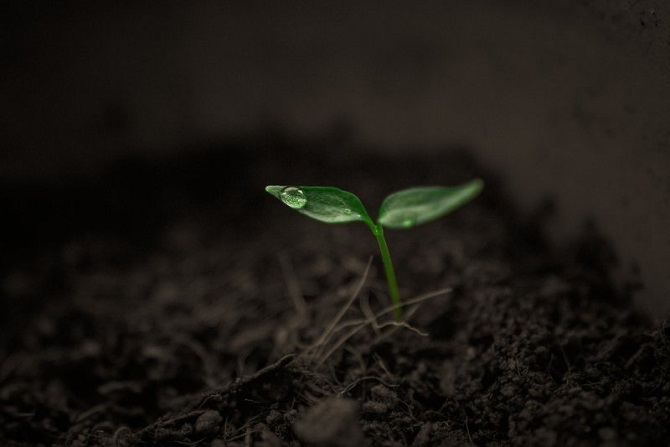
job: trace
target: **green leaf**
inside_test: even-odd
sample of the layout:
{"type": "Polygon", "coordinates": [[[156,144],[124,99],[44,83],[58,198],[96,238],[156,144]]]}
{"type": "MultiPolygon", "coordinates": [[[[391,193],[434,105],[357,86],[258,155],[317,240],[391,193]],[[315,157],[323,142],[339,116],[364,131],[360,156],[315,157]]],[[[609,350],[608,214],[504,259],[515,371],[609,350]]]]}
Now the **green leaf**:
{"type": "Polygon", "coordinates": [[[452,187],[417,187],[399,191],[388,196],[381,205],[378,222],[385,227],[395,229],[410,228],[440,218],[470,201],[483,189],[483,182],[477,179],[463,185],[452,187]]]}
{"type": "Polygon", "coordinates": [[[364,206],[358,197],[351,193],[334,187],[314,186],[290,186],[270,185],[265,188],[267,192],[274,196],[288,206],[314,219],[328,223],[340,223],[362,221],[369,225],[374,225],[364,206]]]}

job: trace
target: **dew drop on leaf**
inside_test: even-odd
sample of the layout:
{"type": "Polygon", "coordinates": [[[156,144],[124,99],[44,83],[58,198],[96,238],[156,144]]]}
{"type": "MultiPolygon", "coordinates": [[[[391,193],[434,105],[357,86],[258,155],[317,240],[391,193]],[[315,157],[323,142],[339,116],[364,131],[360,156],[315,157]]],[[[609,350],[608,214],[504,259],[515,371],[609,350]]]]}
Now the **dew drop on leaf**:
{"type": "Polygon", "coordinates": [[[280,197],[283,203],[294,209],[299,209],[304,207],[307,203],[307,199],[304,192],[300,189],[292,186],[288,186],[281,191],[280,197]]]}

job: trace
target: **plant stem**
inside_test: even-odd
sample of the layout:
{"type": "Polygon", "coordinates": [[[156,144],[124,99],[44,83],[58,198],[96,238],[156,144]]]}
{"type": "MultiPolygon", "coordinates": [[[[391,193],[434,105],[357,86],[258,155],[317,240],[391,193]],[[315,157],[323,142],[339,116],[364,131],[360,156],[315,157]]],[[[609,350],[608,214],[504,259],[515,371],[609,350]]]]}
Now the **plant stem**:
{"type": "Polygon", "coordinates": [[[395,272],[393,266],[390,254],[383,232],[382,225],[370,225],[370,227],[377,240],[379,246],[388,284],[391,301],[394,308],[394,313],[396,321],[399,321],[402,315],[402,309],[395,272]]]}

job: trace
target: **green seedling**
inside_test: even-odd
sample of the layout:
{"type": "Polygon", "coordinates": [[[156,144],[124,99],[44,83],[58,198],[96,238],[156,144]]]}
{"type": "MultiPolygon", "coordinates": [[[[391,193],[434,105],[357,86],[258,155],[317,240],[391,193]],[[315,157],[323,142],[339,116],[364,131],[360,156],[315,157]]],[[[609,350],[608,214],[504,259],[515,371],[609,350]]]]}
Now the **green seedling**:
{"type": "Polygon", "coordinates": [[[316,220],[328,223],[364,222],[372,232],[378,243],[386,275],[390,295],[396,319],[399,320],[402,315],[402,307],[395,273],[387,243],[384,236],[383,228],[396,229],[408,229],[442,217],[472,200],[483,189],[483,182],[477,179],[462,185],[454,187],[433,186],[429,187],[415,187],[396,192],[386,197],[381,205],[377,222],[373,221],[359,198],[351,193],[334,187],[314,186],[289,186],[269,185],[265,190],[291,208],[316,220]]]}

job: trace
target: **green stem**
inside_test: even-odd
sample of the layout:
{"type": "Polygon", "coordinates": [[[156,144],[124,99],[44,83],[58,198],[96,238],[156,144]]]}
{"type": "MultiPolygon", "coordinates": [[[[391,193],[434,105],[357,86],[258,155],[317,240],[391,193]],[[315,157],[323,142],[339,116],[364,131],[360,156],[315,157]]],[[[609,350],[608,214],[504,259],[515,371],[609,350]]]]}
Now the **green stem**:
{"type": "Polygon", "coordinates": [[[377,240],[379,246],[388,284],[391,301],[394,308],[394,313],[396,321],[399,321],[402,315],[402,309],[395,272],[393,266],[390,254],[383,232],[382,225],[370,225],[370,227],[377,240]]]}

